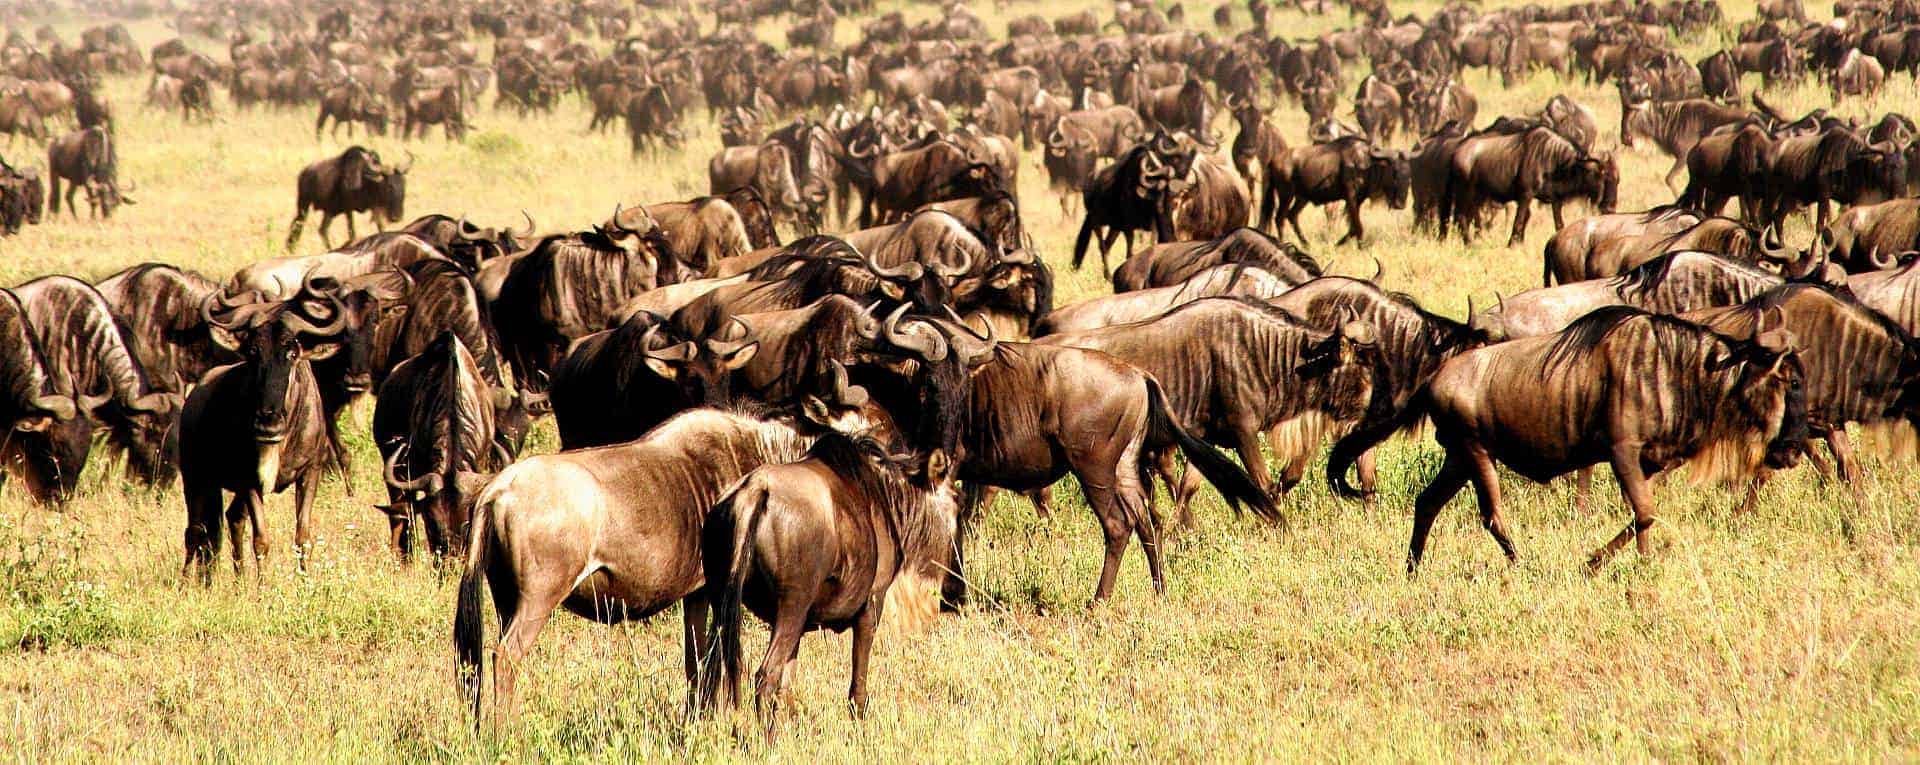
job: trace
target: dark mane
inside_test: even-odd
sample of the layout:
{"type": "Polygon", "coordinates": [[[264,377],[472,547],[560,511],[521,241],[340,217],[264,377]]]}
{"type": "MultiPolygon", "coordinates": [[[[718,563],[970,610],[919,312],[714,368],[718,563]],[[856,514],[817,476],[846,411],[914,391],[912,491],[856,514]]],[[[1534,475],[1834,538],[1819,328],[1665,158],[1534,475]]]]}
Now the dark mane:
{"type": "Polygon", "coordinates": [[[1616,292],[1624,299],[1649,293],[1663,285],[1671,273],[1673,265],[1679,257],[1688,255],[1709,256],[1723,267],[1752,276],[1774,277],[1761,269],[1708,252],[1689,250],[1664,254],[1630,270],[1624,275],[1617,277],[1616,292]]]}
{"type": "MultiPolygon", "coordinates": [[[[1213,258],[1224,264],[1245,264],[1263,266],[1278,263],[1295,265],[1314,278],[1322,276],[1321,266],[1314,258],[1290,244],[1251,227],[1241,227],[1219,238],[1206,243],[1193,253],[1193,259],[1197,261],[1213,258]]],[[[1287,278],[1285,274],[1275,272],[1276,276],[1287,278]]]]}
{"type": "Polygon", "coordinates": [[[1576,320],[1566,328],[1548,351],[1541,372],[1543,380],[1558,373],[1567,366],[1595,350],[1616,328],[1633,319],[1643,317],[1652,324],[1662,351],[1706,336],[1726,342],[1724,338],[1697,325],[1672,316],[1650,313],[1634,307],[1617,305],[1599,308],[1576,320]]]}

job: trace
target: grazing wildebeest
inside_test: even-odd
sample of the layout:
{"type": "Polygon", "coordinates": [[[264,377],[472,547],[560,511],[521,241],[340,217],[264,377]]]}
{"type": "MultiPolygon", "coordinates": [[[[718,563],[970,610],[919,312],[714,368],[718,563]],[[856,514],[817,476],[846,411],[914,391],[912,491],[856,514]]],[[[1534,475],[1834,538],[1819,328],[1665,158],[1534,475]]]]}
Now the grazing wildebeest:
{"type": "Polygon", "coordinates": [[[1382,149],[1356,135],[1294,149],[1283,172],[1270,175],[1256,225],[1263,227],[1271,220],[1275,233],[1284,236],[1284,224],[1291,223],[1295,233],[1304,244],[1306,237],[1298,221],[1299,213],[1309,204],[1344,203],[1349,230],[1335,245],[1364,239],[1365,232],[1360,215],[1361,204],[1370,200],[1385,201],[1393,210],[1405,207],[1411,180],[1409,161],[1406,153],[1382,149]]]}
{"type": "MultiPolygon", "coordinates": [[[[665,237],[671,251],[678,261],[684,278],[699,278],[711,276],[714,265],[725,259],[745,255],[753,250],[742,216],[726,199],[714,196],[705,196],[682,202],[659,203],[631,210],[649,216],[665,237]]],[[[624,221],[630,228],[641,228],[632,221],[624,221]]]]}
{"type": "Polygon", "coordinates": [[[341,348],[336,339],[347,323],[347,307],[334,295],[317,307],[301,301],[228,303],[216,296],[204,304],[203,315],[218,344],[240,355],[242,361],[210,370],[189,396],[180,418],[180,468],[187,510],[183,576],[198,570],[202,583],[209,583],[224,524],[230,533],[235,574],[241,573],[244,559],[243,530],[250,525],[256,572],[269,553],[262,515],[263,496],[295,487],[295,554],[302,561],[312,542],[308,516],[321,475],[333,451],[311,362],[329,357],[341,348]],[[222,492],[234,493],[223,514],[222,492]]]}
{"type": "Polygon", "coordinates": [[[1444,239],[1449,225],[1459,226],[1463,241],[1471,228],[1478,225],[1487,202],[1516,204],[1508,247],[1523,242],[1534,200],[1550,203],[1556,230],[1564,226],[1562,205],[1567,199],[1584,198],[1604,213],[1613,213],[1619,182],[1618,167],[1610,154],[1590,155],[1549,127],[1534,127],[1510,134],[1490,129],[1464,139],[1453,152],[1452,167],[1442,196],[1439,235],[1444,239]]]}
{"type": "Polygon", "coordinates": [[[429,549],[436,555],[465,556],[466,501],[483,481],[512,461],[496,439],[495,414],[510,407],[512,393],[489,384],[482,373],[481,364],[452,329],[444,330],[429,346],[394,369],[380,387],[372,423],[373,439],[382,454],[389,504],[379,508],[389,517],[391,542],[403,561],[412,558],[416,521],[424,528],[429,549]]]}
{"type": "Polygon", "coordinates": [[[402,118],[401,123],[401,135],[403,139],[412,139],[416,133],[423,138],[430,127],[435,124],[442,125],[446,140],[462,141],[470,127],[466,120],[464,86],[457,84],[420,90],[407,94],[401,101],[402,118]]]}
{"type": "Polygon", "coordinates": [[[501,631],[494,662],[494,704],[498,718],[510,711],[519,664],[556,607],[603,624],[645,618],[683,600],[686,676],[691,682],[705,653],[706,592],[699,539],[708,512],[741,477],[764,464],[783,464],[801,459],[814,439],[792,422],[761,419],[728,411],[705,409],[682,413],[629,443],[530,457],[502,471],[478,493],[455,615],[454,642],[464,686],[476,717],[482,700],[482,580],[492,591],[501,631]]]}
{"type": "Polygon", "coordinates": [[[61,503],[70,498],[89,457],[96,426],[131,437],[116,440],[116,447],[136,447],[142,451],[129,462],[153,466],[165,462],[166,435],[179,404],[179,397],[151,384],[122,326],[115,319],[110,305],[92,286],[70,277],[56,275],[35,279],[12,289],[45,359],[48,384],[56,395],[67,396],[85,405],[76,417],[44,429],[14,434],[6,446],[19,462],[25,484],[37,502],[61,503]]]}
{"type": "Polygon", "coordinates": [[[715,505],[701,534],[701,555],[714,624],[707,643],[717,655],[709,659],[698,686],[700,705],[711,709],[725,684],[728,698],[738,704],[743,609],[750,609],[772,627],[771,641],[756,677],[756,703],[768,736],[772,734],[779,699],[804,633],[817,629],[852,630],[852,656],[849,698],[854,716],[863,717],[867,708],[866,678],[872,646],[885,611],[917,606],[925,617],[937,602],[938,570],[950,559],[958,516],[950,459],[939,449],[922,456],[894,454],[873,438],[827,434],[814,443],[802,461],[757,467],[715,505]]]}
{"type": "Polygon", "coordinates": [[[0,347],[0,400],[0,425],[10,434],[47,430],[81,415],[86,403],[56,392],[51,385],[51,374],[36,335],[18,298],[9,290],[0,289],[0,337],[6,340],[0,347]]]}
{"type": "Polygon", "coordinates": [[[1307,281],[1320,275],[1320,266],[1312,257],[1290,244],[1252,228],[1242,228],[1216,239],[1192,242],[1174,242],[1154,245],[1129,258],[1113,274],[1114,291],[1119,293],[1178,284],[1207,269],[1222,265],[1256,266],[1289,283],[1295,284],[1307,281]]]}
{"type": "Polygon", "coordinates": [[[1703,58],[1695,65],[1700,75],[1704,94],[1710,98],[1730,103],[1740,99],[1740,73],[1731,55],[1725,49],[1703,58]]]}
{"type": "MultiPolygon", "coordinates": [[[[1194,300],[1158,317],[1130,323],[1039,337],[1034,342],[1100,351],[1130,363],[1160,381],[1170,415],[1200,438],[1235,449],[1256,485],[1271,498],[1291,488],[1290,481],[1273,485],[1259,439],[1260,433],[1270,431],[1270,446],[1281,463],[1305,463],[1329,429],[1357,421],[1368,405],[1375,376],[1375,329],[1365,321],[1351,320],[1332,333],[1321,331],[1262,301],[1233,297],[1194,300]]],[[[1176,484],[1172,477],[1172,453],[1148,454],[1159,462],[1185,526],[1193,524],[1188,503],[1198,485],[1198,476],[1190,474],[1176,484]]]]}
{"type": "Polygon", "coordinates": [[[407,166],[391,167],[383,164],[378,154],[363,147],[352,146],[337,156],[310,164],[300,172],[297,183],[296,214],[291,223],[286,248],[290,252],[298,242],[309,209],[319,209],[322,215],[318,230],[325,247],[332,249],[329,228],[335,216],[343,215],[347,218],[349,242],[358,238],[353,218],[355,212],[368,212],[376,230],[384,229],[387,222],[398,222],[404,215],[405,177],[412,167],[411,154],[407,166]]]}
{"type": "MultiPolygon", "coordinates": [[[[48,147],[49,203],[51,212],[57,216],[62,200],[66,203],[72,215],[78,216],[73,197],[76,191],[84,191],[93,217],[108,218],[118,206],[135,204],[134,200],[124,194],[117,181],[117,156],[112,135],[106,128],[97,126],[72,132],[50,143],[48,147]],[[64,179],[68,184],[66,195],[61,195],[61,183],[64,179]]],[[[130,184],[126,191],[134,190],[130,184]]]]}
{"type": "Polygon", "coordinates": [[[1605,461],[1611,466],[1634,515],[1631,524],[1588,558],[1587,571],[1595,571],[1630,539],[1647,555],[1655,509],[1648,479],[1666,470],[1689,464],[1698,482],[1748,479],[1760,466],[1785,467],[1804,446],[1806,421],[1796,338],[1774,316],[1758,324],[1752,340],[1732,340],[1683,320],[1620,306],[1594,311],[1559,333],[1513,341],[1467,352],[1446,363],[1420,393],[1446,459],[1416,501],[1407,570],[1416,572],[1437,513],[1471,480],[1477,495],[1482,523],[1511,561],[1517,555],[1501,518],[1498,463],[1538,483],[1605,461]]]}
{"type": "MultiPolygon", "coordinates": [[[[184,399],[187,392],[209,369],[236,359],[216,344],[200,312],[207,297],[221,292],[218,284],[197,273],[154,262],[122,270],[95,285],[122,329],[128,347],[145,374],[151,389],[184,399]]],[[[111,424],[107,444],[125,455],[128,476],[148,485],[168,484],[177,472],[171,441],[177,435],[176,420],[167,417],[164,428],[142,428],[124,420],[111,424]]]]}
{"type": "Polygon", "coordinates": [[[349,81],[330,89],[322,96],[319,115],[316,120],[315,135],[317,141],[328,120],[333,119],[333,134],[336,138],[341,125],[345,125],[351,139],[356,122],[375,135],[386,136],[389,118],[387,108],[370,90],[356,82],[349,81]]]}

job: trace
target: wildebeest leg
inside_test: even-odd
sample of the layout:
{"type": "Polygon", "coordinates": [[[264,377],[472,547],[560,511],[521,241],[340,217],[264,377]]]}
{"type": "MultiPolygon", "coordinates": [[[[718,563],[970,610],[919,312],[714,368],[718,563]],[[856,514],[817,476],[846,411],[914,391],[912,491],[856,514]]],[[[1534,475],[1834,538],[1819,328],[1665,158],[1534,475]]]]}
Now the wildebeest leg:
{"type": "Polygon", "coordinates": [[[884,596],[876,592],[870,599],[867,606],[861,610],[852,629],[852,651],[849,694],[849,701],[852,715],[856,718],[864,718],[867,710],[867,677],[870,658],[882,611],[884,596]]]}
{"type": "Polygon", "coordinates": [[[1085,498],[1100,524],[1106,541],[1104,562],[1093,599],[1096,603],[1106,600],[1111,592],[1128,543],[1133,535],[1132,524],[1124,517],[1110,477],[1107,482],[1097,483],[1082,475],[1081,482],[1085,498]]]}
{"type": "MultiPolygon", "coordinates": [[[[1369,495],[1369,499],[1373,495],[1378,482],[1378,476],[1375,450],[1371,449],[1361,454],[1356,461],[1357,474],[1360,488],[1369,495]]],[[[1302,465],[1303,472],[1306,465],[1302,465]]],[[[1296,483],[1300,479],[1296,478],[1296,483]]]]}
{"type": "Polygon", "coordinates": [[[1513,229],[1507,247],[1512,247],[1523,243],[1527,226],[1530,220],[1531,208],[1531,201],[1523,195],[1516,203],[1516,208],[1513,221],[1513,229]]]}
{"type": "Polygon", "coordinates": [[[1674,179],[1685,166],[1685,158],[1691,147],[1684,149],[1680,149],[1676,151],[1677,155],[1672,166],[1663,179],[1664,184],[1668,187],[1670,191],[1675,191],[1674,183],[1674,179]]]}
{"type": "Polygon", "coordinates": [[[1441,509],[1465,486],[1471,474],[1472,465],[1459,448],[1449,449],[1440,470],[1416,499],[1414,510],[1414,520],[1407,564],[1407,572],[1410,577],[1415,573],[1422,558],[1431,528],[1441,509]]]}
{"type": "Polygon", "coordinates": [[[1769,480],[1773,471],[1763,467],[1757,473],[1749,485],[1744,501],[1734,512],[1735,517],[1744,516],[1752,512],[1756,507],[1759,494],[1769,480]]]}
{"type": "Polygon", "coordinates": [[[768,649],[761,665],[756,674],[756,708],[767,738],[771,740],[780,698],[786,692],[786,674],[798,651],[800,641],[803,636],[812,589],[795,587],[780,596],[775,613],[768,649]]]}
{"type": "Polygon", "coordinates": [[[1041,518],[1049,518],[1051,514],[1051,501],[1052,497],[1051,486],[1038,489],[1025,493],[1025,495],[1033,505],[1037,516],[1041,518]]]}
{"type": "Polygon", "coordinates": [[[1853,497],[1856,513],[1866,508],[1862,475],[1859,463],[1853,457],[1850,439],[1843,427],[1839,427],[1832,430],[1826,438],[1827,445],[1833,456],[1837,472],[1848,487],[1853,497]]]}
{"type": "Polygon", "coordinates": [[[1335,246],[1343,245],[1349,241],[1364,241],[1364,229],[1361,221],[1360,212],[1361,204],[1356,200],[1347,200],[1345,211],[1349,228],[1348,233],[1338,241],[1335,246]]]}
{"type": "Polygon", "coordinates": [[[309,521],[312,504],[314,499],[313,478],[309,477],[295,482],[295,526],[294,555],[298,569],[304,571],[306,559],[311,552],[311,530],[309,521]]]}
{"type": "Polygon", "coordinates": [[[333,250],[330,239],[330,228],[332,221],[335,216],[334,213],[323,211],[321,219],[317,227],[317,233],[322,237],[323,245],[327,250],[333,250]]]}
{"type": "MultiPolygon", "coordinates": [[[[320,112],[319,116],[316,121],[315,130],[315,141],[320,140],[322,133],[328,114],[324,107],[320,112]]],[[[338,124],[337,121],[335,126],[337,131],[338,124]]]]}
{"type": "MultiPolygon", "coordinates": [[[[244,575],[245,546],[241,542],[245,538],[246,524],[250,512],[247,500],[249,492],[241,491],[235,493],[227,508],[225,519],[231,541],[231,556],[236,577],[244,575]]],[[[256,538],[255,543],[260,543],[256,538]]]]}
{"type": "Polygon", "coordinates": [[[1635,540],[1640,554],[1645,555],[1650,552],[1648,534],[1654,522],[1652,496],[1640,459],[1641,446],[1637,443],[1619,443],[1614,445],[1610,462],[1623,494],[1634,515],[1634,519],[1608,543],[1591,555],[1587,563],[1589,573],[1595,572],[1630,539],[1635,540]]]}
{"type": "MultiPolygon", "coordinates": [[[[700,664],[708,659],[710,646],[707,640],[707,617],[711,608],[703,589],[688,596],[681,601],[683,620],[683,658],[684,672],[689,688],[689,710],[697,706],[699,691],[698,681],[700,664]]],[[[722,683],[723,689],[730,684],[722,683]]]]}
{"type": "Polygon", "coordinates": [[[1585,514],[1589,508],[1591,496],[1591,485],[1593,473],[1593,466],[1586,466],[1581,468],[1576,472],[1574,502],[1574,510],[1580,514],[1585,514]]]}
{"type": "MultiPolygon", "coordinates": [[[[533,642],[548,620],[556,606],[564,600],[572,585],[572,580],[549,575],[550,582],[533,582],[521,580],[514,596],[503,602],[499,597],[501,587],[495,586],[496,608],[501,614],[502,635],[495,652],[494,673],[494,720],[496,725],[510,715],[514,701],[514,692],[519,664],[529,651],[533,642]],[[539,589],[531,591],[524,589],[531,585],[538,585],[539,589]]],[[[490,574],[489,582],[496,578],[490,574]]]]}
{"type": "Polygon", "coordinates": [[[1551,204],[1551,212],[1556,232],[1565,227],[1563,216],[1563,202],[1560,200],[1554,200],[1551,204]]]}
{"type": "Polygon", "coordinates": [[[1471,478],[1475,488],[1483,526],[1493,537],[1510,563],[1518,559],[1515,550],[1502,521],[1500,512],[1501,490],[1499,478],[1494,461],[1484,448],[1472,443],[1465,449],[1473,464],[1474,472],[1471,478]]]}
{"type": "Polygon", "coordinates": [[[351,243],[358,240],[354,214],[350,210],[344,213],[348,229],[348,237],[347,242],[351,243]]]}
{"type": "Polygon", "coordinates": [[[1176,450],[1169,449],[1162,452],[1158,457],[1158,470],[1168,484],[1170,498],[1178,508],[1178,519],[1182,528],[1193,530],[1197,525],[1191,509],[1191,500],[1201,485],[1201,477],[1196,469],[1189,465],[1179,472],[1176,482],[1176,450]]]}
{"type": "Polygon", "coordinates": [[[70,215],[76,219],[78,218],[78,213],[77,208],[74,203],[74,198],[76,193],[82,190],[81,184],[77,183],[70,184],[66,192],[66,201],[70,215]]]}
{"type": "Polygon", "coordinates": [[[203,585],[210,585],[213,560],[217,552],[222,523],[221,512],[222,492],[216,487],[194,486],[185,489],[188,518],[184,536],[185,556],[182,569],[183,578],[197,571],[203,585]]]}
{"type": "Polygon", "coordinates": [[[1308,243],[1307,238],[1299,222],[1299,216],[1307,202],[1303,199],[1295,199],[1286,209],[1287,222],[1291,223],[1298,239],[1303,245],[1308,243]]]}
{"type": "Polygon", "coordinates": [[[967,601],[967,585],[964,578],[964,546],[970,532],[970,528],[991,488],[974,481],[967,481],[962,483],[959,510],[952,547],[953,555],[949,571],[942,584],[942,610],[956,610],[967,601]]]}

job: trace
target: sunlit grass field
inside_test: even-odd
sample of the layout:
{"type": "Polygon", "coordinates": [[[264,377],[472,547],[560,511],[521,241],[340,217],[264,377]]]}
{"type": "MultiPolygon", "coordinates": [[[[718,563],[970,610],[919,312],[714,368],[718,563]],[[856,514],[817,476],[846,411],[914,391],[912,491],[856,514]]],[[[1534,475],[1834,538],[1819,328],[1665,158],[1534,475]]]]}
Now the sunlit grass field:
{"type": "MultiPolygon", "coordinates": [[[[919,635],[884,635],[877,646],[870,718],[852,721],[845,710],[846,636],[809,636],[791,710],[775,743],[735,735],[731,721],[685,722],[677,617],[612,629],[562,615],[549,624],[522,676],[520,715],[478,736],[457,694],[449,639],[455,569],[398,565],[385,547],[384,496],[362,406],[347,431],[357,460],[351,488],[329,481],[316,506],[317,549],[304,574],[290,560],[291,494],[268,500],[276,556],[256,582],[221,572],[211,590],[183,585],[179,573],[184,512],[179,490],[131,490],[99,459],[64,513],[32,506],[14,485],[0,492],[0,754],[23,763],[75,759],[236,761],[778,759],[797,761],[1325,759],[1582,760],[1912,760],[1920,756],[1920,531],[1913,464],[1871,448],[1864,509],[1805,470],[1771,483],[1755,516],[1732,519],[1736,494],[1669,481],[1659,486],[1658,554],[1625,554],[1592,579],[1578,563],[1628,519],[1605,480],[1592,513],[1574,513],[1569,488],[1507,480],[1508,512],[1522,560],[1509,567],[1477,523],[1466,493],[1443,516],[1419,579],[1402,575],[1412,498],[1440,463],[1430,441],[1398,440],[1381,457],[1381,493],[1372,508],[1329,498],[1318,471],[1285,502],[1291,533],[1232,516],[1207,493],[1200,528],[1171,542],[1168,595],[1153,596],[1138,551],[1131,549],[1113,602],[1089,609],[1101,538],[1069,480],[1050,519],[1006,498],[990,510],[969,555],[976,602],[919,635]]],[[[58,271],[94,280],[137,262],[163,261],[218,276],[282,250],[298,169],[347,145],[312,134],[315,109],[237,111],[221,97],[212,125],[141,107],[145,75],[109,80],[123,169],[138,202],[107,222],[61,218],[0,241],[0,285],[58,271]]],[[[630,158],[624,134],[587,134],[588,106],[569,95],[551,117],[496,112],[486,94],[467,142],[370,140],[389,159],[414,152],[407,213],[465,214],[484,225],[517,225],[523,208],[548,231],[603,221],[615,206],[701,195],[718,131],[702,110],[688,114],[683,151],[630,158]]],[[[1332,248],[1345,223],[1306,212],[1313,252],[1335,272],[1364,275],[1385,264],[1384,282],[1448,316],[1536,284],[1551,216],[1537,215],[1526,246],[1506,249],[1504,219],[1479,244],[1438,243],[1411,231],[1409,213],[1367,207],[1368,244],[1332,248]]],[[[1595,109],[1603,148],[1617,146],[1618,104],[1612,90],[1540,74],[1509,89],[1477,69],[1465,78],[1481,101],[1481,121],[1535,109],[1562,92],[1595,109]]],[[[1026,219],[1044,257],[1058,267],[1062,303],[1107,291],[1099,274],[1064,270],[1078,219],[1064,219],[1033,154],[1021,170],[1026,219]]],[[[1671,160],[1645,148],[1622,152],[1621,210],[1672,201],[1659,179],[1671,160]]],[[[1914,81],[1897,74],[1877,99],[1837,105],[1848,116],[1920,110],[1914,81]]],[[[1101,1],[979,3],[995,35],[1017,14],[1061,15],[1101,1]]],[[[1274,28],[1300,38],[1350,23],[1341,12],[1315,18],[1281,10],[1274,28]]],[[[1829,100],[1812,82],[1768,97],[1794,114],[1829,100]]],[[[1290,142],[1304,142],[1305,115],[1286,104],[1274,113],[1290,142]]],[[[162,20],[130,24],[143,49],[173,35],[162,20]]],[[[44,164],[44,149],[22,142],[0,150],[9,161],[44,164]]],[[[1212,4],[1188,3],[1189,24],[1210,29],[1212,4]]],[[[880,1],[919,20],[938,12],[934,5],[880,1]]],[[[1684,41],[1690,59],[1722,46],[1718,36],[1684,41]]],[[[97,19],[53,19],[68,40],[97,19]]],[[[1395,3],[1395,15],[1432,13],[1435,1],[1395,3]]],[[[534,451],[556,449],[550,424],[535,434],[534,451]]],[[[1754,12],[1741,0],[1724,5],[1736,23],[1754,12]]],[[[189,40],[225,61],[225,41],[189,40]]],[[[1788,238],[1803,245],[1812,235],[1799,221],[1788,238]]]]}

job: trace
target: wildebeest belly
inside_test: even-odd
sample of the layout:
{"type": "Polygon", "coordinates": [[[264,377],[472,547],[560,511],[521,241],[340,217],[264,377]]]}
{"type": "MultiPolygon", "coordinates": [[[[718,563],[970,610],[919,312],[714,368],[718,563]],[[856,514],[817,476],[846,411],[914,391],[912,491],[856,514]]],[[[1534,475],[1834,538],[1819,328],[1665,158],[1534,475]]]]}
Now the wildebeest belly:
{"type": "Polygon", "coordinates": [[[1601,418],[1603,388],[1597,377],[1571,365],[1543,378],[1538,360],[1557,337],[1544,337],[1510,342],[1466,354],[1445,365],[1430,384],[1436,440],[1450,450],[1478,443],[1497,460],[1528,479],[1544,482],[1575,469],[1603,461],[1608,453],[1607,425],[1601,418]]]}

